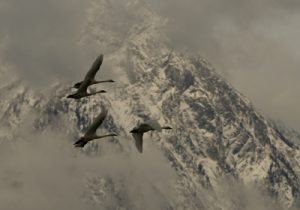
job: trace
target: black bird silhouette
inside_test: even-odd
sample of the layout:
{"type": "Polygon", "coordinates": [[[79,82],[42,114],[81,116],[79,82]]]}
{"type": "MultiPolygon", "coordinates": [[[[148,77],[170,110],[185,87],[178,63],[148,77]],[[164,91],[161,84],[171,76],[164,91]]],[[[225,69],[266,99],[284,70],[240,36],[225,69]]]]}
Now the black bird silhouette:
{"type": "Polygon", "coordinates": [[[99,69],[103,61],[103,56],[101,53],[94,62],[90,69],[87,73],[83,81],[76,83],[73,87],[78,89],[76,93],[70,95],[66,97],[68,98],[79,99],[85,97],[97,94],[98,93],[104,93],[107,91],[103,90],[97,91],[93,93],[87,93],[87,88],[91,85],[106,82],[114,82],[113,80],[97,81],[95,81],[95,76],[99,69]]]}
{"type": "Polygon", "coordinates": [[[84,147],[88,142],[93,140],[96,139],[105,138],[103,137],[117,136],[117,134],[113,134],[115,133],[99,136],[96,133],[96,131],[98,128],[103,122],[106,117],[107,113],[107,111],[104,107],[101,112],[96,118],[94,121],[87,130],[83,137],[82,137],[77,141],[74,144],[75,147],[84,147]]]}

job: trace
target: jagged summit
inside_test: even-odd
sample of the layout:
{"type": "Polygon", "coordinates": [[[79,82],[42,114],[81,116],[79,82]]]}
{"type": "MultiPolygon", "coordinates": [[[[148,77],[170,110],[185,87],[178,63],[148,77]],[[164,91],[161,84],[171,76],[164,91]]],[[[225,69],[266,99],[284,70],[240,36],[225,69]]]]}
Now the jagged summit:
{"type": "MultiPolygon", "coordinates": [[[[83,99],[78,103],[65,98],[71,84],[57,84],[39,94],[27,87],[22,86],[17,79],[2,85],[0,93],[1,124],[0,135],[1,145],[18,137],[18,127],[33,113],[33,130],[37,132],[47,128],[61,131],[75,137],[88,126],[100,110],[99,104],[103,103],[110,108],[104,127],[108,132],[118,132],[123,140],[111,142],[100,142],[87,146],[87,151],[91,151],[101,156],[101,144],[115,144],[119,153],[129,154],[135,150],[133,141],[128,131],[138,121],[148,120],[149,116],[158,121],[161,125],[168,124],[174,129],[166,135],[153,133],[149,142],[146,138],[144,147],[155,146],[163,154],[179,177],[176,186],[179,198],[176,202],[166,201],[165,209],[240,209],[235,198],[224,202],[220,194],[224,189],[221,184],[224,179],[240,181],[245,184],[254,183],[264,190],[271,199],[276,200],[285,208],[292,206],[300,191],[299,175],[300,176],[299,147],[295,142],[299,140],[299,134],[293,133],[280,127],[257,112],[248,99],[234,89],[216,73],[212,67],[202,58],[173,50],[165,42],[166,38],[160,30],[165,21],[148,10],[137,15],[144,18],[141,23],[133,22],[123,34],[106,24],[103,17],[114,17],[113,5],[104,1],[94,1],[87,26],[93,29],[90,34],[84,34],[83,43],[90,39],[97,38],[100,47],[106,49],[108,59],[116,61],[114,65],[120,69],[119,79],[109,94],[83,99]],[[205,197],[200,193],[204,189],[215,193],[212,197],[205,197]]],[[[114,205],[129,209],[136,208],[133,201],[126,197],[126,189],[116,187],[108,177],[102,177],[88,182],[88,187],[93,194],[93,201],[99,206],[106,199],[97,191],[102,191],[112,197],[119,196],[114,205]]],[[[143,4],[132,3],[125,8],[127,12],[143,4]]],[[[115,21],[116,26],[123,23],[115,21]]],[[[159,193],[164,194],[154,186],[159,193]]]]}

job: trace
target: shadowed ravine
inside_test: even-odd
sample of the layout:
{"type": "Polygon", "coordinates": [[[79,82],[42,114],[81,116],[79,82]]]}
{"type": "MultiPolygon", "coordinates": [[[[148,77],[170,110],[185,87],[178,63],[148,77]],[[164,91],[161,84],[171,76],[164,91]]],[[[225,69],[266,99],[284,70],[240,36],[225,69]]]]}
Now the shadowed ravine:
{"type": "MultiPolygon", "coordinates": [[[[220,77],[206,60],[186,52],[178,52],[165,45],[164,35],[159,29],[164,24],[160,17],[143,7],[143,23],[132,26],[121,42],[114,33],[99,33],[97,38],[100,42],[105,39],[110,40],[98,47],[106,53],[107,65],[112,64],[111,71],[115,71],[111,76],[116,82],[105,86],[106,94],[100,94],[81,99],[77,102],[66,98],[73,83],[59,81],[46,89],[39,91],[23,84],[18,76],[13,80],[4,81],[0,87],[0,141],[1,145],[0,154],[0,208],[11,210],[22,209],[100,209],[195,209],[231,210],[246,209],[297,209],[300,186],[300,165],[299,134],[278,125],[258,112],[247,98],[234,89],[224,79],[220,77]],[[101,109],[102,105],[108,108],[109,112],[99,131],[105,133],[118,133],[118,137],[91,142],[82,149],[74,148],[73,144],[87,128],[101,109]],[[132,138],[129,132],[137,123],[153,119],[161,125],[169,125],[173,130],[161,132],[150,132],[144,135],[144,150],[142,155],[137,152],[132,138]]],[[[103,19],[95,18],[95,31],[100,30],[103,19]]],[[[103,9],[98,11],[97,16],[104,17],[111,15],[103,9]]],[[[132,4],[132,8],[144,6],[132,4]]],[[[86,40],[94,35],[87,34],[86,40]]]]}

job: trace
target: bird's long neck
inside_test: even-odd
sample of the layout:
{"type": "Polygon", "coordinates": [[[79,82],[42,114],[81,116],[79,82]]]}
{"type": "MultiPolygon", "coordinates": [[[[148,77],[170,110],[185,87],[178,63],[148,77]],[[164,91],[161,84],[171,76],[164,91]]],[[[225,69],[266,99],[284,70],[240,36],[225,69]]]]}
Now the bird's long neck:
{"type": "Polygon", "coordinates": [[[103,80],[99,81],[93,81],[93,84],[103,83],[114,82],[113,80],[103,80]]]}
{"type": "Polygon", "coordinates": [[[103,138],[107,137],[116,136],[115,134],[106,134],[108,135],[97,136],[97,139],[103,138]]]}
{"type": "Polygon", "coordinates": [[[168,126],[165,126],[161,127],[161,129],[172,129],[172,128],[168,126]]]}
{"type": "Polygon", "coordinates": [[[91,96],[99,93],[105,93],[107,91],[101,90],[99,91],[93,92],[88,94],[87,96],[91,96]]]}

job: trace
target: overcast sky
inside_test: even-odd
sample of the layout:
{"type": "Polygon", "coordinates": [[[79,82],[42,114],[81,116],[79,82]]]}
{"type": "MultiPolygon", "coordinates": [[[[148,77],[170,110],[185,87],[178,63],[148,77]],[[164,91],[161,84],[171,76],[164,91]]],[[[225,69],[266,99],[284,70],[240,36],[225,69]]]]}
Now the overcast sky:
{"type": "MultiPolygon", "coordinates": [[[[150,0],[148,2],[154,11],[169,19],[166,29],[172,47],[180,49],[187,48],[192,51],[199,53],[209,61],[223,77],[227,79],[235,88],[251,99],[257,107],[274,119],[279,119],[300,131],[300,95],[298,91],[300,87],[300,49],[300,0],[253,0],[247,1],[235,0],[150,0]]],[[[175,174],[160,152],[150,145],[142,156],[133,155],[125,158],[121,155],[115,154],[109,144],[104,144],[106,154],[94,161],[88,158],[74,156],[74,150],[57,150],[57,145],[70,144],[71,138],[62,133],[54,133],[50,131],[34,134],[20,130],[20,134],[26,141],[14,145],[14,150],[6,148],[0,152],[1,173],[0,178],[0,209],[81,209],[91,209],[81,199],[83,193],[82,178],[87,172],[113,177],[116,183],[120,182],[120,175],[125,178],[125,186],[128,196],[137,202],[137,206],[149,206],[149,209],[157,209],[156,205],[161,203],[160,195],[153,191],[152,183],[161,186],[164,191],[171,192],[171,183],[177,179],[175,174]],[[153,175],[152,171],[160,171],[159,177],[153,175]],[[57,201],[64,197],[64,202],[57,201]],[[64,139],[69,141],[59,141],[64,139]]],[[[33,86],[44,88],[55,81],[71,81],[81,77],[97,55],[89,56],[98,50],[83,47],[79,44],[90,6],[89,1],[75,0],[0,0],[0,69],[7,65],[33,86]]],[[[114,17],[115,27],[125,34],[127,25],[124,29],[118,25],[118,19],[131,19],[131,15],[122,15],[119,5],[119,16],[114,17]]],[[[107,76],[114,59],[105,59],[102,70],[107,76]]],[[[122,4],[125,0],[107,0],[122,4]]],[[[174,195],[166,193],[172,201],[174,195]]],[[[0,81],[7,80],[1,74],[0,81]]],[[[89,46],[96,46],[92,41],[89,46]]]]}
{"type": "MultiPolygon", "coordinates": [[[[298,67],[300,63],[300,38],[300,1],[294,0],[253,0],[249,1],[231,0],[153,0],[147,1],[156,12],[170,20],[167,29],[172,46],[176,48],[187,48],[192,51],[199,52],[203,57],[207,58],[220,74],[224,77],[237,89],[252,100],[257,107],[274,119],[279,119],[300,131],[300,102],[299,85],[300,72],[298,67]]],[[[71,0],[28,0],[24,1],[16,0],[0,0],[0,48],[2,63],[18,70],[22,76],[38,86],[50,83],[58,79],[71,81],[71,78],[79,78],[93,60],[88,48],[84,50],[78,43],[82,34],[82,30],[87,18],[87,9],[90,5],[89,1],[71,0]],[[72,76],[68,72],[73,72],[72,76]]],[[[109,70],[106,62],[103,69],[104,73],[109,70]]],[[[110,0],[116,3],[124,2],[119,0],[110,0]]],[[[113,20],[118,23],[117,17],[113,20]]],[[[125,16],[119,15],[123,20],[125,16]]]]}
{"type": "Polygon", "coordinates": [[[30,85],[39,87],[48,85],[59,78],[64,79],[82,73],[80,72],[84,67],[83,57],[84,53],[78,44],[81,36],[81,31],[86,18],[86,9],[88,4],[78,0],[28,0],[24,1],[16,0],[0,0],[0,38],[2,41],[2,50],[3,48],[2,55],[3,63],[20,73],[22,78],[30,82],[30,85]],[[71,76],[69,72],[74,72],[71,76]]]}

